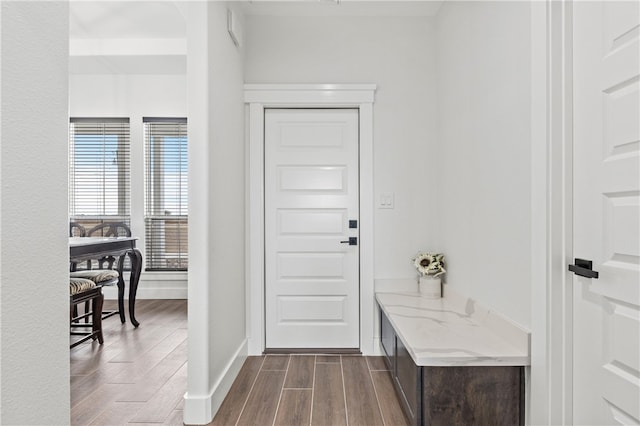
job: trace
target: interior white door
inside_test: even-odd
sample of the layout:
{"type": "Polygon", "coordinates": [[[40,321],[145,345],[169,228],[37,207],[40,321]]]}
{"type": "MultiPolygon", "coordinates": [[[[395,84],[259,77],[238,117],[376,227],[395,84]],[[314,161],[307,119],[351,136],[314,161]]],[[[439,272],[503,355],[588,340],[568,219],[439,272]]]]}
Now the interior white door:
{"type": "Polygon", "coordinates": [[[358,109],[265,109],[265,307],[266,349],[280,349],[359,348],[359,236],[358,109]]]}
{"type": "Polygon", "coordinates": [[[576,257],[593,261],[592,269],[600,274],[597,279],[573,274],[573,423],[583,425],[640,424],[640,127],[639,68],[640,1],[605,1],[591,2],[575,1],[574,6],[574,230],[574,253],[576,257]]]}

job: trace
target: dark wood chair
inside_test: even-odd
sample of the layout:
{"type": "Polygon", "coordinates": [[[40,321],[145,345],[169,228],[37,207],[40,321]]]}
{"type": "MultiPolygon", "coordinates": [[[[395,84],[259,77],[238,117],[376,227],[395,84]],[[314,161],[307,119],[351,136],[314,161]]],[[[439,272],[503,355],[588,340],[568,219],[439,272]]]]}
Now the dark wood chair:
{"type": "Polygon", "coordinates": [[[122,222],[105,222],[95,226],[88,231],[87,231],[86,235],[90,237],[92,236],[109,237],[131,237],[131,232],[130,228],[126,223],[122,222]]]}
{"type": "MultiPolygon", "coordinates": [[[[70,222],[69,227],[69,237],[85,237],[86,235],[86,228],[77,222],[70,222]]],[[[77,263],[75,262],[71,262],[70,265],[70,271],[75,271],[77,268],[77,263]]]]}
{"type": "MultiPolygon", "coordinates": [[[[131,237],[132,235],[130,227],[123,222],[105,222],[96,226],[95,226],[85,233],[89,237],[131,237]]],[[[105,264],[107,265],[107,269],[113,269],[115,258],[111,256],[108,256],[98,260],[98,269],[105,269],[105,264]]],[[[88,269],[92,269],[91,268],[88,263],[88,269]]]]}
{"type": "Polygon", "coordinates": [[[90,339],[94,340],[98,339],[99,344],[103,344],[104,340],[102,330],[102,308],[104,297],[102,293],[102,287],[98,286],[92,281],[88,279],[70,277],[70,334],[82,336],[83,337],[70,344],[70,349],[90,339]],[[91,302],[91,310],[81,315],[77,315],[77,305],[81,303],[86,303],[91,302]],[[91,331],[75,331],[73,330],[82,327],[91,327],[91,331]],[[80,322],[80,320],[90,317],[92,322],[80,322]]]}
{"type": "Polygon", "coordinates": [[[69,228],[69,236],[72,237],[85,237],[86,235],[86,230],[84,226],[77,222],[70,222],[69,228]]]}
{"type": "MultiPolygon", "coordinates": [[[[117,285],[120,278],[118,271],[114,270],[114,266],[116,259],[112,256],[107,256],[97,260],[97,266],[90,259],[87,262],[86,270],[72,272],[71,275],[78,278],[85,278],[93,281],[96,285],[100,287],[117,285]],[[92,269],[93,265],[98,269],[92,269]]],[[[95,226],[86,232],[86,237],[131,237],[131,231],[128,225],[122,222],[105,222],[95,226]]],[[[114,315],[119,314],[118,310],[102,311],[102,320],[114,315]]],[[[88,310],[87,306],[84,310],[88,310]]]]}
{"type": "MultiPolygon", "coordinates": [[[[77,271],[77,262],[70,262],[70,272],[71,278],[78,279],[82,278],[91,280],[93,282],[99,287],[117,285],[119,275],[117,271],[113,270],[91,270],[91,261],[87,261],[87,270],[77,271]]],[[[88,234],[85,227],[79,223],[72,221],[69,226],[69,237],[86,237],[88,234]]],[[[119,313],[118,311],[108,311],[103,313],[103,318],[119,313]]],[[[77,302],[73,307],[72,317],[77,318],[78,314],[77,302]]],[[[85,312],[90,312],[90,300],[87,300],[85,304],[85,312]]],[[[84,317],[86,323],[88,323],[88,315],[80,316],[80,320],[84,317]]]]}
{"type": "MultiPolygon", "coordinates": [[[[95,286],[101,289],[105,286],[114,286],[118,284],[119,279],[119,275],[118,271],[109,269],[96,269],[94,270],[88,270],[74,271],[70,273],[71,279],[81,279],[88,280],[95,284],[95,286]]],[[[99,311],[102,312],[101,318],[104,319],[119,313],[119,310],[102,311],[102,306],[99,311]]],[[[85,304],[85,312],[89,312],[90,309],[89,304],[89,300],[85,304]]],[[[77,307],[74,314],[77,315],[77,307]]]]}

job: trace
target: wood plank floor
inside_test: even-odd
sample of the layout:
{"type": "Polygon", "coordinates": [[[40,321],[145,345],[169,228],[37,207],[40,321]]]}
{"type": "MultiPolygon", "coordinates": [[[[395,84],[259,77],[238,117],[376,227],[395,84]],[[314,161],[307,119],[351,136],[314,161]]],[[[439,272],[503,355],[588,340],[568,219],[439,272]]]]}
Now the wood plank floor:
{"type": "MultiPolygon", "coordinates": [[[[105,344],[86,342],[70,350],[71,372],[71,425],[183,425],[182,398],[186,391],[187,367],[187,305],[185,300],[139,300],[136,305],[136,316],[142,324],[136,329],[129,323],[121,324],[116,315],[103,321],[105,344]]],[[[211,425],[296,425],[367,425],[408,425],[401,409],[389,374],[381,357],[364,357],[352,355],[270,355],[248,358],[211,425]]],[[[114,302],[105,300],[105,309],[113,309],[114,302]]]]}
{"type": "MultiPolygon", "coordinates": [[[[104,345],[99,345],[95,342],[86,342],[70,350],[71,374],[71,425],[106,425],[145,424],[182,425],[182,402],[187,383],[187,300],[139,300],[136,304],[136,317],[142,324],[136,329],[128,322],[122,325],[117,315],[103,320],[104,345]]],[[[113,309],[116,304],[112,301],[105,301],[105,310],[113,309]]]]}
{"type": "Polygon", "coordinates": [[[403,426],[409,424],[403,413],[392,383],[391,378],[382,357],[365,357],[353,355],[269,355],[248,358],[210,426],[230,426],[234,425],[253,426],[273,425],[278,426],[309,425],[336,426],[342,425],[357,426],[403,426]]]}

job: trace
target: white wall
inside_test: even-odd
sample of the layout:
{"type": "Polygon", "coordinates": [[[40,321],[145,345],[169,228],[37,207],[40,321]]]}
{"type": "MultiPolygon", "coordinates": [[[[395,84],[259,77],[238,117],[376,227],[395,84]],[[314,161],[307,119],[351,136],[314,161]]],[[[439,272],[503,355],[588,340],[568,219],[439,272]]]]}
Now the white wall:
{"type": "Polygon", "coordinates": [[[243,88],[243,50],[234,45],[226,30],[227,7],[237,8],[222,2],[194,2],[189,4],[188,17],[188,108],[190,139],[189,173],[190,233],[189,249],[191,262],[189,272],[189,358],[188,385],[184,408],[184,421],[188,424],[204,424],[210,421],[222,402],[247,355],[245,315],[245,154],[243,88]]]}
{"type": "Polygon", "coordinates": [[[66,288],[68,277],[68,249],[67,230],[67,155],[68,121],[67,117],[68,69],[68,4],[64,2],[5,2],[0,3],[2,48],[1,89],[1,120],[0,257],[0,425],[69,424],[69,298],[66,288]]]}
{"type": "Polygon", "coordinates": [[[395,209],[375,209],[375,261],[373,266],[375,278],[401,278],[418,279],[411,260],[418,250],[436,250],[435,235],[437,226],[432,223],[435,213],[436,162],[435,151],[435,102],[434,25],[432,19],[424,17],[298,17],[247,16],[245,83],[376,83],[377,87],[374,109],[374,193],[391,192],[395,194],[395,209]]]}
{"type": "Polygon", "coordinates": [[[530,132],[531,72],[530,5],[526,2],[444,2],[437,19],[438,148],[437,152],[439,245],[445,253],[448,267],[447,284],[489,306],[528,328],[531,323],[531,247],[530,227],[531,223],[531,137],[530,132]]]}
{"type": "Polygon", "coordinates": [[[245,124],[243,68],[243,49],[235,46],[226,30],[227,15],[224,3],[209,7],[209,24],[211,28],[209,50],[210,75],[209,98],[210,102],[209,121],[210,134],[209,143],[210,186],[211,196],[209,200],[210,242],[209,262],[212,274],[210,283],[212,294],[209,305],[212,312],[212,344],[214,351],[211,376],[212,383],[218,379],[235,353],[245,342],[245,124]]]}
{"type": "MultiPolygon", "coordinates": [[[[133,235],[139,237],[137,245],[143,254],[143,263],[145,258],[144,191],[144,143],[142,117],[187,117],[187,90],[186,75],[96,74],[71,74],[69,81],[69,108],[71,117],[130,117],[131,167],[131,227],[133,235]]],[[[137,295],[138,299],[171,299],[187,297],[186,273],[182,272],[163,273],[144,272],[144,264],[137,295]]],[[[106,288],[105,298],[118,298],[116,289],[106,288]]]]}

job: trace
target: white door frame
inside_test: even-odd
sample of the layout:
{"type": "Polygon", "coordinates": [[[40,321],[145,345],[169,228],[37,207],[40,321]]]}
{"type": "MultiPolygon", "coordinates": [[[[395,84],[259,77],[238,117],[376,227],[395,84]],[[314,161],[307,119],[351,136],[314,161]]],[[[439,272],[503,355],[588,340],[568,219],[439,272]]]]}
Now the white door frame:
{"type": "Polygon", "coordinates": [[[373,106],[376,84],[245,84],[245,102],[248,106],[247,188],[247,216],[246,239],[247,243],[246,322],[249,355],[261,355],[265,348],[264,289],[264,108],[357,108],[359,112],[360,244],[360,349],[364,355],[378,354],[378,349],[374,340],[374,318],[375,310],[373,268],[374,263],[373,230],[374,205],[373,186],[373,106]]]}
{"type": "Polygon", "coordinates": [[[532,263],[532,328],[530,390],[527,419],[529,424],[572,424],[573,397],[572,392],[573,342],[572,277],[566,268],[573,258],[573,215],[572,53],[572,0],[546,0],[542,2],[531,1],[532,79],[532,139],[531,144],[532,166],[531,231],[532,263]]]}

